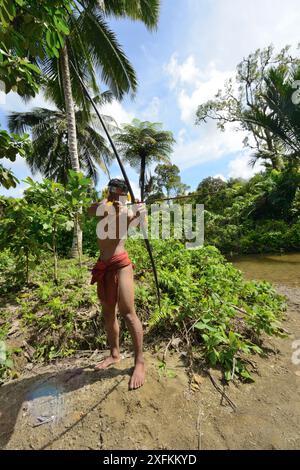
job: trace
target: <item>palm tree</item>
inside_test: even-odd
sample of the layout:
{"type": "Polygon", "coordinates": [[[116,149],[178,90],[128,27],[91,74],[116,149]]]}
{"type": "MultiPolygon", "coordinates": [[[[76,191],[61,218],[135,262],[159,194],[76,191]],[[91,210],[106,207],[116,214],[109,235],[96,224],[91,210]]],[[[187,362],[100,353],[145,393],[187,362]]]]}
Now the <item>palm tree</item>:
{"type": "Polygon", "coordinates": [[[154,162],[168,163],[170,160],[170,155],[173,149],[173,145],[175,141],[172,133],[168,131],[163,131],[161,123],[142,122],[137,119],[133,119],[132,124],[127,124],[123,126],[122,132],[116,134],[114,137],[118,146],[126,161],[134,168],[138,170],[140,176],[139,181],[141,192],[141,200],[144,201],[146,172],[147,167],[154,162]]]}
{"type": "MultiPolygon", "coordinates": [[[[8,118],[9,128],[11,132],[20,133],[31,131],[32,137],[33,151],[25,158],[33,174],[39,172],[45,177],[66,184],[68,177],[68,171],[73,168],[68,145],[68,133],[67,116],[65,110],[51,110],[43,108],[35,108],[29,112],[11,112],[8,118]]],[[[105,139],[93,124],[93,115],[89,121],[87,121],[83,112],[79,110],[75,110],[76,124],[76,128],[78,151],[79,169],[92,179],[95,185],[98,181],[97,164],[105,173],[107,166],[112,162],[112,154],[105,139]]],[[[109,129],[116,129],[111,118],[107,116],[103,116],[109,129]]],[[[108,95],[102,100],[107,101],[108,95]]]]}
{"type": "MultiPolygon", "coordinates": [[[[137,86],[137,79],[133,68],[126,57],[114,34],[110,29],[106,20],[112,17],[129,18],[142,21],[150,29],[156,28],[158,21],[160,0],[125,0],[121,1],[103,0],[77,0],[72,13],[69,18],[70,29],[71,33],[67,36],[59,58],[46,58],[41,64],[43,71],[48,79],[47,96],[52,98],[59,109],[65,108],[67,115],[68,139],[68,147],[72,168],[78,172],[80,168],[77,141],[77,133],[75,109],[74,102],[86,113],[89,113],[89,106],[77,76],[76,71],[92,89],[95,94],[100,93],[96,81],[96,73],[100,72],[102,82],[106,84],[114,94],[116,98],[121,99],[126,92],[135,93],[137,86]]],[[[81,252],[81,243],[82,233],[79,226],[74,227],[73,253],[81,252]]]]}
{"type": "Polygon", "coordinates": [[[120,1],[102,0],[77,0],[69,19],[70,34],[65,38],[65,43],[58,59],[46,57],[40,64],[42,69],[48,80],[46,91],[46,97],[51,99],[59,109],[65,108],[68,119],[68,141],[73,169],[79,171],[78,153],[76,149],[76,121],[74,103],[85,112],[89,113],[90,105],[81,86],[77,73],[91,88],[96,95],[100,92],[96,78],[99,72],[102,81],[109,89],[117,99],[121,99],[127,93],[135,94],[137,87],[137,78],[134,70],[112,30],[108,26],[107,20],[112,17],[122,18],[129,17],[134,20],[140,20],[150,29],[156,28],[158,20],[160,0],[124,0],[120,1]]]}
{"type": "Polygon", "coordinates": [[[270,150],[255,154],[254,159],[262,158],[271,160],[273,167],[283,166],[283,161],[289,160],[299,166],[300,159],[300,104],[293,104],[293,95],[295,92],[294,84],[300,79],[300,68],[291,71],[288,67],[280,67],[270,69],[265,78],[265,90],[262,96],[265,105],[264,112],[261,109],[255,108],[245,112],[245,119],[250,123],[261,128],[272,137],[272,139],[278,142],[278,146],[281,150],[281,154],[270,150]]]}

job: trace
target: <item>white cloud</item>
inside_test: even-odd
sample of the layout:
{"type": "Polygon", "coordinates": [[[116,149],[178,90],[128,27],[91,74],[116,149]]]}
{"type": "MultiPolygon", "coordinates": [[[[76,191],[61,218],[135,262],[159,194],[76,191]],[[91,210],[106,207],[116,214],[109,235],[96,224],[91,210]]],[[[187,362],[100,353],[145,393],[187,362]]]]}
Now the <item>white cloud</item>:
{"type": "Polygon", "coordinates": [[[231,0],[210,2],[210,6],[207,10],[205,20],[201,21],[201,34],[199,34],[199,18],[203,13],[203,3],[198,0],[188,0],[189,10],[189,27],[186,32],[185,39],[182,45],[182,50],[186,49],[187,45],[191,45],[188,50],[195,52],[200,51],[204,63],[214,59],[221,69],[235,67],[244,57],[258,48],[263,48],[272,43],[277,48],[281,48],[288,44],[297,45],[299,41],[299,29],[300,13],[298,0],[285,0],[284,4],[281,0],[231,0]]]}
{"type": "Polygon", "coordinates": [[[196,65],[195,59],[193,55],[191,55],[181,64],[178,63],[178,56],[175,52],[171,57],[169,63],[165,64],[164,69],[171,78],[171,89],[175,88],[179,84],[192,84],[199,79],[201,74],[200,71],[196,65]]]}
{"type": "Polygon", "coordinates": [[[1,186],[0,191],[0,195],[9,197],[18,198],[22,198],[24,191],[24,190],[29,186],[24,183],[20,183],[22,184],[18,184],[16,188],[12,188],[8,189],[8,190],[1,186]]]}
{"type": "Polygon", "coordinates": [[[199,129],[199,136],[190,136],[185,128],[180,130],[174,150],[172,161],[182,169],[185,169],[193,167],[203,163],[220,159],[229,154],[233,155],[243,150],[243,144],[244,134],[241,132],[236,132],[231,125],[224,133],[219,130],[214,122],[208,122],[204,129],[199,129]]]}
{"type": "Polygon", "coordinates": [[[195,57],[192,55],[180,63],[177,54],[173,54],[168,64],[165,65],[165,70],[169,76],[170,80],[170,91],[175,93],[178,105],[181,115],[181,120],[187,124],[193,124],[195,120],[196,112],[199,105],[214,97],[219,89],[223,88],[225,81],[234,75],[234,71],[222,71],[217,69],[213,61],[209,63],[205,68],[201,69],[197,67],[195,57]]]}
{"type": "Polygon", "coordinates": [[[5,88],[4,82],[0,81],[0,105],[1,105],[5,104],[6,99],[5,88]]]}
{"type": "MultiPolygon", "coordinates": [[[[226,80],[233,76],[233,71],[227,71],[223,72],[217,69],[214,62],[210,62],[205,68],[201,69],[197,67],[195,58],[191,55],[184,61],[180,63],[176,54],[173,54],[169,62],[165,67],[170,79],[170,92],[175,94],[180,112],[181,121],[189,127],[195,123],[196,113],[198,106],[208,100],[214,97],[220,88],[222,88],[226,80]]],[[[226,155],[242,151],[245,134],[241,132],[236,132],[234,125],[228,125],[225,132],[221,132],[213,121],[208,121],[206,124],[198,127],[198,136],[195,131],[187,133],[187,128],[182,128],[179,132],[174,154],[172,159],[182,168],[188,168],[214,160],[220,159],[226,155]]]]}
{"type": "Polygon", "coordinates": [[[135,198],[139,200],[140,198],[140,194],[141,194],[139,186],[139,184],[131,179],[130,181],[133,192],[135,196],[135,198]]]}
{"type": "Polygon", "coordinates": [[[14,163],[9,160],[4,158],[0,161],[6,169],[11,169],[14,174],[20,182],[16,188],[5,189],[4,187],[0,185],[0,194],[2,195],[14,197],[22,197],[24,189],[28,188],[28,185],[22,181],[28,177],[28,176],[32,177],[36,181],[42,182],[43,177],[39,172],[33,176],[24,158],[17,156],[17,157],[14,163]]]}
{"type": "MultiPolygon", "coordinates": [[[[6,96],[5,103],[1,105],[1,109],[5,114],[11,111],[28,111],[36,107],[42,107],[50,109],[56,109],[54,105],[49,101],[46,100],[42,91],[37,96],[26,103],[22,100],[20,96],[15,93],[11,92],[6,96]]],[[[134,117],[134,113],[126,110],[120,102],[113,100],[112,103],[108,103],[101,107],[100,111],[102,115],[103,114],[108,115],[114,118],[119,125],[123,123],[131,122],[134,117]]]]}
{"type": "Polygon", "coordinates": [[[184,128],[180,129],[180,130],[178,134],[177,140],[177,144],[180,145],[184,144],[184,140],[186,136],[187,132],[188,131],[184,128]]]}
{"type": "Polygon", "coordinates": [[[132,112],[128,111],[123,107],[121,103],[115,100],[114,99],[112,103],[108,103],[103,106],[102,106],[100,110],[101,114],[110,116],[115,119],[115,120],[119,126],[126,123],[126,124],[131,122],[135,116],[132,112]]]}
{"type": "Polygon", "coordinates": [[[213,178],[218,179],[220,179],[225,182],[227,181],[226,177],[222,174],[217,174],[213,176],[213,178]]]}
{"type": "Polygon", "coordinates": [[[25,159],[18,155],[16,158],[17,159],[13,162],[10,160],[6,158],[1,159],[1,162],[5,168],[11,169],[19,174],[23,172],[25,168],[28,169],[28,165],[26,163],[25,159]]]}
{"type": "Polygon", "coordinates": [[[122,103],[115,100],[111,103],[104,105],[100,110],[101,114],[104,114],[112,117],[120,128],[123,124],[127,124],[131,123],[134,118],[138,118],[142,121],[152,121],[150,122],[160,121],[160,115],[161,101],[158,96],[154,96],[149,102],[143,103],[138,106],[134,106],[127,110],[122,103]]]}
{"type": "Polygon", "coordinates": [[[25,102],[17,93],[11,92],[5,96],[5,101],[1,104],[1,110],[5,113],[12,111],[18,111],[23,112],[28,111],[36,107],[39,107],[51,109],[56,109],[54,105],[49,101],[46,100],[43,92],[41,92],[35,96],[36,97],[27,102],[25,102]]]}
{"type": "Polygon", "coordinates": [[[228,178],[238,178],[249,179],[257,173],[258,173],[264,169],[263,165],[259,161],[255,164],[254,168],[249,165],[249,158],[245,155],[241,155],[236,158],[230,161],[228,165],[228,178]]]}
{"type": "MultiPolygon", "coordinates": [[[[228,171],[231,176],[249,177],[261,168],[257,165],[253,171],[247,164],[247,157],[242,157],[244,153],[243,141],[245,134],[235,132],[230,126],[224,134],[210,126],[209,122],[199,127],[191,129],[195,122],[197,106],[214,97],[218,90],[223,88],[226,80],[235,76],[236,66],[246,57],[257,49],[273,44],[277,52],[287,44],[291,44],[293,54],[299,41],[298,27],[300,19],[299,0],[286,0],[284,7],[281,0],[231,0],[212,2],[203,14],[203,3],[198,0],[185,0],[187,19],[184,23],[185,29],[180,32],[182,38],[176,52],[171,55],[164,68],[169,81],[169,91],[177,104],[179,113],[178,126],[186,125],[186,130],[179,132],[175,152],[176,163],[182,168],[194,167],[200,164],[225,157],[230,159],[228,171]]],[[[175,115],[174,109],[170,109],[171,114],[175,115]]]]}
{"type": "Polygon", "coordinates": [[[161,103],[159,97],[155,96],[156,97],[153,97],[148,106],[143,110],[141,114],[141,118],[142,120],[151,121],[158,121],[159,119],[159,115],[161,103]]]}

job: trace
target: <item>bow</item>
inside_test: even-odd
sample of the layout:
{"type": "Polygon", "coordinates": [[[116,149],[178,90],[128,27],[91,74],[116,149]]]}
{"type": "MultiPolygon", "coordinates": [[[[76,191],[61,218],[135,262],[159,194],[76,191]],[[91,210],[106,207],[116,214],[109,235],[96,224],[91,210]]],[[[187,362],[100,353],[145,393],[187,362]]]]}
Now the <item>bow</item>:
{"type": "MultiPolygon", "coordinates": [[[[97,108],[83,81],[80,76],[72,61],[71,62],[72,66],[88,99],[90,102],[99,120],[110,143],[117,160],[124,179],[127,185],[131,199],[134,205],[136,201],[130,182],[123,164],[113,141],[108,131],[104,121],[97,108]]],[[[159,286],[157,272],[153,256],[152,249],[151,245],[147,237],[144,227],[142,225],[142,230],[143,236],[148,253],[150,259],[156,287],[157,297],[159,309],[161,309],[161,299],[159,286]]]]}

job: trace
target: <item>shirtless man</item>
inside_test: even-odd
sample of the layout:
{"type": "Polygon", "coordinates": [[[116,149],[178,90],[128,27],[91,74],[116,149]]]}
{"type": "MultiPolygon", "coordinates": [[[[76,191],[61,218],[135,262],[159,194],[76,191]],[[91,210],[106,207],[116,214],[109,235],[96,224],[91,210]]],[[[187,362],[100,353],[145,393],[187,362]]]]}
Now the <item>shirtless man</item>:
{"type": "Polygon", "coordinates": [[[99,221],[103,220],[103,213],[105,213],[107,223],[115,223],[115,234],[110,238],[103,233],[103,229],[97,232],[100,257],[92,272],[92,284],[97,282],[97,291],[102,307],[106,332],[111,355],[95,366],[95,370],[105,369],[115,363],[120,361],[119,338],[119,326],[116,314],[117,305],[120,314],[125,320],[133,341],[135,359],[133,372],[129,382],[129,390],[140,388],[144,383],[145,377],[145,368],[143,354],[143,330],[142,325],[135,312],[134,301],[133,267],[124,246],[124,236],[121,232],[121,217],[126,218],[126,234],[129,225],[135,222],[138,218],[146,216],[146,210],[143,204],[137,204],[138,213],[134,215],[124,204],[127,198],[127,186],[123,180],[114,179],[109,182],[108,188],[109,192],[108,198],[99,203],[93,203],[87,212],[91,217],[101,213],[99,221]]]}

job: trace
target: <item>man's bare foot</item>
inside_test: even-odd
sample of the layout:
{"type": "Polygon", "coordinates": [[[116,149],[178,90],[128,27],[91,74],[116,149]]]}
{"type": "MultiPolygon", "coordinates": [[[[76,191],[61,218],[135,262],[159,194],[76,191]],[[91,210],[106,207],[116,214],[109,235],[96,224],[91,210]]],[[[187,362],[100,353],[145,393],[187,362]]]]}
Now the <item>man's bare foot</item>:
{"type": "Polygon", "coordinates": [[[118,357],[108,356],[108,357],[104,359],[98,364],[94,367],[94,370],[102,370],[107,368],[111,365],[116,363],[120,361],[120,357],[118,357]]]}
{"type": "Polygon", "coordinates": [[[133,373],[130,379],[129,386],[129,390],[134,390],[139,388],[144,385],[145,379],[145,367],[144,362],[137,362],[135,365],[133,373]]]}

